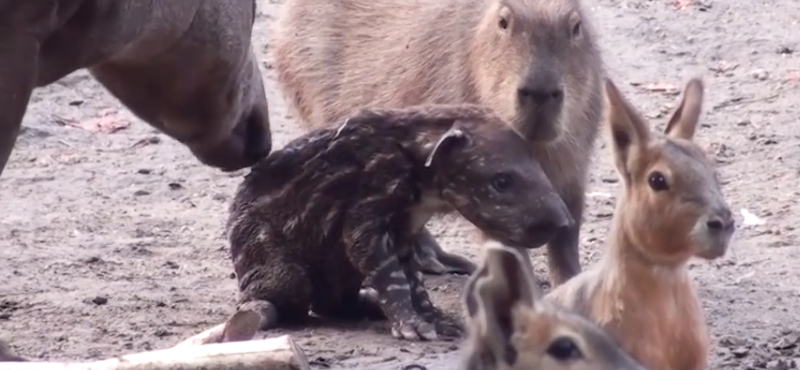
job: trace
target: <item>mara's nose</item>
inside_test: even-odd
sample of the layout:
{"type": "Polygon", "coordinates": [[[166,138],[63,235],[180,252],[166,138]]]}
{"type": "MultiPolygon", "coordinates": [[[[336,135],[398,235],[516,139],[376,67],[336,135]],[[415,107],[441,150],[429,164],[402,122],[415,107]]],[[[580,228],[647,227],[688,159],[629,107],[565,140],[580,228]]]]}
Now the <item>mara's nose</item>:
{"type": "Polygon", "coordinates": [[[732,212],[727,208],[716,212],[709,217],[706,223],[709,230],[718,232],[727,231],[732,231],[735,227],[735,221],[732,212]]]}

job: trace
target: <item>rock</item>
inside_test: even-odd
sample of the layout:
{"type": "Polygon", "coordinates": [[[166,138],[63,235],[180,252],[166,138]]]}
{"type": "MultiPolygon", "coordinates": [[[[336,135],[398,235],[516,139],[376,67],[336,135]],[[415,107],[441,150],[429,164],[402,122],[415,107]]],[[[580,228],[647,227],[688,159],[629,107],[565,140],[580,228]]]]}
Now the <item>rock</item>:
{"type": "Polygon", "coordinates": [[[736,358],[743,358],[747,356],[748,355],[750,351],[748,348],[744,347],[736,347],[738,348],[734,348],[731,352],[736,358]]]}
{"type": "Polygon", "coordinates": [[[751,76],[756,79],[759,80],[764,81],[768,79],[769,79],[769,72],[764,69],[756,69],[752,71],[751,72],[751,76]]]}

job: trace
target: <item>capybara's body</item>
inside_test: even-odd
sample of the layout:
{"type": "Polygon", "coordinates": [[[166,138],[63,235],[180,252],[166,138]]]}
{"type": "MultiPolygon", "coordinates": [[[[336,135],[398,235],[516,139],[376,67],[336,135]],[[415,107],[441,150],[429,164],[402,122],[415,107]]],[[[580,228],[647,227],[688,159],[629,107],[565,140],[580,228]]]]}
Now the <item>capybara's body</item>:
{"type": "Polygon", "coordinates": [[[545,171],[570,209],[577,224],[558,233],[547,245],[554,279],[559,283],[580,271],[577,246],[587,173],[603,107],[601,81],[603,67],[592,29],[578,0],[425,0],[405,1],[383,0],[345,0],[325,2],[310,0],[286,0],[270,36],[275,68],[280,86],[299,123],[307,128],[325,127],[364,106],[401,107],[425,103],[473,103],[490,107],[527,139],[545,171]]]}
{"type": "MultiPolygon", "coordinates": [[[[321,315],[356,317],[371,312],[381,312],[391,320],[394,335],[405,339],[436,338],[435,311],[411,258],[409,240],[434,213],[455,209],[491,237],[513,246],[535,242],[571,220],[567,209],[528,150],[525,140],[489,111],[475,106],[430,106],[396,110],[371,109],[350,117],[342,127],[314,131],[295,140],[258,163],[242,183],[230,208],[228,227],[232,258],[242,294],[240,303],[252,306],[265,329],[280,323],[302,322],[310,309],[321,315]],[[364,283],[377,291],[377,301],[369,300],[358,292],[364,283]]],[[[227,337],[250,337],[235,333],[235,329],[226,329],[227,337]]],[[[238,327],[235,316],[228,326],[238,327]]]]}
{"type": "Polygon", "coordinates": [[[187,146],[202,163],[225,170],[235,170],[251,165],[270,152],[271,144],[268,110],[262,79],[250,40],[255,14],[255,0],[213,0],[153,1],[149,0],[0,0],[0,100],[4,106],[0,114],[0,175],[13,148],[33,88],[48,85],[77,70],[87,68],[100,83],[125,106],[147,123],[187,146]]]}

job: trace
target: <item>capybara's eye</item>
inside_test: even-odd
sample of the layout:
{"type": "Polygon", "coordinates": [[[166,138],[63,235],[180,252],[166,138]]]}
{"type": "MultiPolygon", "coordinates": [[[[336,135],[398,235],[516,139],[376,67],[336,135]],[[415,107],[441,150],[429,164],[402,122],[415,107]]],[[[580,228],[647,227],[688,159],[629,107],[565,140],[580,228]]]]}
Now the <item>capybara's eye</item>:
{"type": "Polygon", "coordinates": [[[508,27],[508,21],[505,17],[501,17],[498,23],[499,28],[502,30],[506,30],[508,27]]]}
{"type": "Polygon", "coordinates": [[[655,191],[661,191],[668,190],[669,186],[665,177],[663,174],[657,171],[653,171],[648,178],[648,183],[651,188],[655,191]]]}
{"type": "Polygon", "coordinates": [[[565,337],[559,337],[551,343],[547,350],[548,354],[557,360],[562,361],[581,359],[583,356],[579,348],[571,338],[565,337]]]}
{"type": "Polygon", "coordinates": [[[491,182],[492,186],[496,191],[500,192],[504,192],[511,188],[513,182],[512,177],[508,174],[504,173],[500,173],[493,176],[491,182]]]}

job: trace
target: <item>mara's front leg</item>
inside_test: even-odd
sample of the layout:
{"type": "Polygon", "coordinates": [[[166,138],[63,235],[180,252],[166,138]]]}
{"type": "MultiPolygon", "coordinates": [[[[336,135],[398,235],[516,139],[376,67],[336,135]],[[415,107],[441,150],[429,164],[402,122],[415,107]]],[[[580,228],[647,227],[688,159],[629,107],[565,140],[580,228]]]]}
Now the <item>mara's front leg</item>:
{"type": "Polygon", "coordinates": [[[420,271],[427,274],[440,275],[448,273],[453,274],[460,274],[471,275],[476,269],[476,265],[465,257],[444,251],[425,226],[424,226],[414,239],[413,247],[414,257],[414,262],[420,271]]]}

